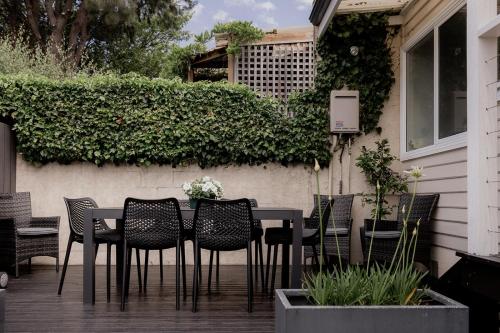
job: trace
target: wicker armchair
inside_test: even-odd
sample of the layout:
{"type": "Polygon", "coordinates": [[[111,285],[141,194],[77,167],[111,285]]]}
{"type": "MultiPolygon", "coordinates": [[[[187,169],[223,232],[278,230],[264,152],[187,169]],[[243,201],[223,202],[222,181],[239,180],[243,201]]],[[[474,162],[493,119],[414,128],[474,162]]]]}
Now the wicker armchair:
{"type": "Polygon", "coordinates": [[[254,222],[251,208],[251,204],[248,199],[228,200],[219,200],[201,199],[198,200],[193,223],[193,227],[195,231],[194,251],[195,255],[195,266],[193,278],[193,312],[196,312],[197,306],[197,298],[199,286],[198,271],[201,265],[201,249],[216,251],[231,251],[247,249],[247,280],[248,302],[248,312],[252,312],[253,292],[252,261],[252,249],[251,244],[254,232],[254,222]]]}
{"type": "Polygon", "coordinates": [[[31,266],[31,258],[38,256],[48,256],[56,258],[56,271],[59,271],[59,217],[32,217],[30,192],[19,192],[17,193],[8,193],[0,194],[0,265],[10,266],[15,265],[15,276],[19,277],[19,263],[27,260],[31,266]]]}
{"type": "Polygon", "coordinates": [[[179,310],[180,306],[180,260],[181,252],[184,248],[183,227],[181,211],[178,200],[173,198],[158,200],[144,200],[131,198],[127,198],[125,202],[123,223],[124,227],[124,264],[123,277],[124,285],[122,293],[121,306],[123,312],[125,308],[125,301],[128,295],[130,280],[130,268],[133,248],[147,250],[161,250],[165,249],[176,248],[176,309],[179,310]]]}
{"type": "MultiPolygon", "coordinates": [[[[371,257],[374,261],[385,262],[392,261],[403,226],[403,221],[409,211],[412,198],[412,194],[403,194],[400,198],[398,209],[397,221],[381,221],[375,225],[375,232],[373,233],[373,222],[366,219],[364,227],[360,227],[360,234],[364,258],[367,259],[369,245],[373,234],[373,242],[371,253],[371,257]],[[401,212],[403,207],[406,207],[406,213],[401,212]]],[[[420,221],[416,251],[415,256],[415,261],[429,267],[430,261],[431,233],[431,217],[439,199],[439,194],[422,194],[416,196],[412,206],[411,213],[408,219],[408,229],[411,233],[415,227],[418,220],[420,221]]]]}

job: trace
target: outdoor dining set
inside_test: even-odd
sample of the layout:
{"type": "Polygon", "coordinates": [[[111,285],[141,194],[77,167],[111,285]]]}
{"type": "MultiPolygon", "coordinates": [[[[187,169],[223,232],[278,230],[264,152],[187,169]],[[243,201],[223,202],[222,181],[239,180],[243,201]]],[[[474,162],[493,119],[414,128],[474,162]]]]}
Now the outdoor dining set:
{"type": "MultiPolygon", "coordinates": [[[[64,199],[67,208],[70,232],[58,290],[58,295],[62,293],[72,247],[74,242],[83,244],[83,304],[93,304],[95,300],[95,259],[100,246],[107,246],[106,269],[106,281],[107,301],[111,299],[111,247],[116,246],[116,284],[121,294],[121,311],[125,309],[129,292],[132,258],[135,253],[139,290],[146,291],[148,278],[149,251],[158,251],[160,263],[160,280],[163,281],[163,250],[175,249],[176,310],[180,308],[181,288],[183,297],[187,298],[185,242],[191,242],[193,247],[193,261],[192,310],[196,312],[202,274],[201,265],[201,250],[210,251],[208,271],[208,292],[210,293],[215,256],[216,281],[219,279],[220,252],[246,250],[248,311],[251,312],[255,284],[260,280],[262,291],[273,295],[278,263],[278,247],[282,247],[282,259],[281,288],[301,288],[303,269],[302,261],[309,259],[316,265],[322,260],[328,264],[335,264],[331,257],[340,252],[341,260],[350,263],[352,224],[351,212],[354,195],[319,196],[321,204],[317,206],[318,196],[314,196],[314,207],[309,217],[305,218],[301,209],[272,207],[268,208],[259,207],[257,200],[244,198],[233,200],[198,199],[193,209],[189,201],[173,198],[153,200],[127,198],[123,207],[100,208],[92,198],[64,199]],[[263,228],[263,221],[282,220],[283,226],[263,228]],[[319,249],[319,236],[321,232],[326,236],[323,251],[319,249]],[[110,228],[104,219],[116,219],[116,228],[110,228]],[[263,242],[267,245],[266,267],[264,270],[263,242]],[[141,266],[140,251],[145,251],[145,260],[141,266]],[[292,245],[292,264],[290,269],[289,245],[292,245]],[[325,223],[320,224],[320,212],[325,223]],[[318,258],[321,251],[325,257],[318,258]]],[[[59,271],[59,217],[34,218],[31,213],[31,201],[29,192],[0,194],[0,267],[15,267],[15,275],[19,277],[19,263],[26,261],[31,269],[31,258],[37,256],[50,256],[56,258],[56,270],[59,271]]],[[[384,261],[391,257],[400,234],[402,219],[402,214],[398,213],[398,220],[393,223],[379,223],[375,229],[367,220],[360,231],[362,243],[373,236],[372,256],[376,260],[384,261]]],[[[415,223],[418,217],[421,228],[421,237],[417,247],[416,260],[428,266],[430,259],[430,230],[428,226],[439,196],[434,194],[416,196],[409,222],[415,223]]],[[[400,198],[400,207],[410,204],[411,196],[404,193],[400,198]]]]}

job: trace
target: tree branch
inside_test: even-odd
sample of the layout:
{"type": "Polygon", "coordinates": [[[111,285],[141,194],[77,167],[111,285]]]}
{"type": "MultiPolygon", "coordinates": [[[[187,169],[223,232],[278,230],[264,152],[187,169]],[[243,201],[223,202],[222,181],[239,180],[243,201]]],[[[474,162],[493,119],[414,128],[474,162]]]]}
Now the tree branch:
{"type": "Polygon", "coordinates": [[[55,5],[55,4],[54,0],[46,0],[45,5],[46,10],[49,21],[52,28],[55,28],[56,24],[55,5]]]}
{"type": "Polygon", "coordinates": [[[27,13],[27,18],[32,31],[36,39],[39,43],[42,39],[42,37],[39,28],[39,14],[38,1],[34,0],[26,0],[25,3],[26,3],[27,13]]]}

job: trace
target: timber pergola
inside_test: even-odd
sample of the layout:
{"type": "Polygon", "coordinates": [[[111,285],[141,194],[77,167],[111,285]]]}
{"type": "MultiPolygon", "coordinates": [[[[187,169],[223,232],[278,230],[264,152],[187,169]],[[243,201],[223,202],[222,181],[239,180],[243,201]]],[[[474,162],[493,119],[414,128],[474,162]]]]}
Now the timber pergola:
{"type": "Polygon", "coordinates": [[[228,69],[228,76],[227,78],[229,82],[234,82],[233,67],[228,65],[234,62],[234,56],[227,54],[227,46],[223,46],[221,47],[217,47],[204,53],[199,54],[191,61],[189,70],[188,75],[188,81],[193,82],[195,79],[195,69],[228,69]]]}

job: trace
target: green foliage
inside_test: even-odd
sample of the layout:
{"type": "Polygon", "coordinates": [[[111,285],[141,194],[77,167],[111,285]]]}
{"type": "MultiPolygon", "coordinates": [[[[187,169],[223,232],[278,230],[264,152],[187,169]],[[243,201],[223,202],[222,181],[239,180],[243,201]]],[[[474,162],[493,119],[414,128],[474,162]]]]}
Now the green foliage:
{"type": "Polygon", "coordinates": [[[382,113],[384,102],[388,99],[391,88],[394,82],[394,74],[392,68],[392,60],[389,42],[394,33],[388,26],[388,17],[386,13],[356,13],[347,15],[337,15],[318,42],[317,50],[320,60],[317,65],[317,74],[315,78],[316,100],[328,106],[330,91],[334,89],[338,90],[347,87],[353,90],[360,90],[360,122],[361,130],[366,134],[375,129],[380,132],[378,121],[382,113]],[[357,56],[351,55],[351,49],[354,45],[360,50],[357,56]]]}
{"type": "Polygon", "coordinates": [[[184,80],[187,80],[187,75],[190,64],[195,55],[206,51],[206,43],[210,40],[212,36],[210,32],[204,32],[194,36],[194,42],[186,46],[173,45],[166,57],[166,59],[164,67],[161,73],[161,77],[166,78],[178,77],[184,80]]]}
{"type": "MultiPolygon", "coordinates": [[[[415,166],[410,174],[414,177],[414,186],[411,203],[406,214],[403,219],[403,227],[391,262],[389,266],[370,265],[370,259],[375,231],[375,221],[373,225],[366,268],[359,266],[349,266],[345,269],[335,267],[333,273],[324,273],[320,270],[318,274],[307,276],[304,282],[307,296],[310,302],[319,305],[416,305],[421,304],[425,297],[425,286],[422,286],[422,281],[427,273],[416,270],[414,266],[414,261],[417,244],[420,220],[418,220],[414,229],[410,233],[408,221],[413,207],[418,180],[422,175],[422,169],[415,166]]],[[[324,237],[321,233],[319,246],[323,247],[324,237]]],[[[337,243],[337,256],[341,257],[339,248],[337,243]]],[[[381,196],[377,195],[377,207],[381,196]]],[[[334,227],[335,241],[338,242],[334,227]]],[[[318,200],[318,208],[320,209],[320,200],[318,200]]],[[[319,179],[317,174],[318,189],[319,187],[319,179]]]]}
{"type": "Polygon", "coordinates": [[[218,23],[213,27],[212,32],[215,33],[228,34],[228,41],[227,54],[238,54],[241,50],[241,45],[251,43],[258,40],[262,39],[264,36],[264,32],[260,29],[253,26],[252,22],[246,21],[234,21],[226,23],[218,23]]]}
{"type": "Polygon", "coordinates": [[[4,37],[0,38],[0,74],[20,74],[39,75],[56,79],[70,77],[76,74],[76,69],[72,66],[66,66],[55,58],[53,54],[45,52],[39,47],[31,48],[27,46],[27,41],[20,36],[9,35],[4,37]]]}
{"type": "Polygon", "coordinates": [[[356,166],[360,168],[362,173],[366,176],[367,183],[376,188],[378,183],[380,188],[377,192],[380,200],[373,199],[369,196],[364,196],[364,202],[375,206],[372,210],[372,217],[378,221],[392,212],[392,208],[385,198],[388,193],[393,194],[407,192],[408,188],[406,179],[399,174],[394,172],[390,167],[393,161],[397,160],[397,157],[391,153],[387,138],[382,140],[375,142],[377,148],[373,149],[369,149],[364,146],[361,149],[361,154],[357,159],[356,166]]]}
{"type": "Polygon", "coordinates": [[[50,162],[70,163],[76,161],[89,161],[99,165],[106,163],[131,163],[140,165],[161,164],[175,165],[196,163],[203,167],[232,164],[258,164],[267,162],[290,163],[311,163],[316,156],[323,165],[329,162],[327,127],[327,116],[323,109],[318,109],[316,115],[298,111],[293,119],[285,116],[279,103],[271,99],[259,97],[247,87],[222,83],[185,83],[160,79],[151,80],[143,77],[129,76],[122,78],[110,76],[78,77],[66,80],[54,80],[21,76],[0,76],[0,115],[12,117],[15,123],[18,150],[25,160],[42,164],[50,162]]]}

